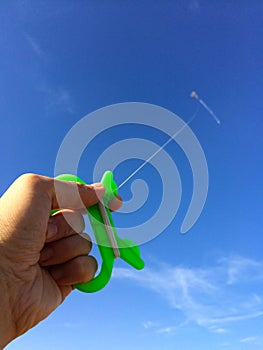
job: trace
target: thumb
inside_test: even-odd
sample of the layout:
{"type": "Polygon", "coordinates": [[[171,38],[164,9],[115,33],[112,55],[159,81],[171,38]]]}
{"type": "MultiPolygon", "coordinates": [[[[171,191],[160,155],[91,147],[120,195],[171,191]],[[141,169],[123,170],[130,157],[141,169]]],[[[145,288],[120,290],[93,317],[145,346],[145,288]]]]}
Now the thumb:
{"type": "Polygon", "coordinates": [[[51,178],[34,174],[24,174],[14,182],[0,199],[1,211],[0,210],[1,217],[4,217],[8,227],[14,228],[14,230],[7,230],[6,236],[11,234],[28,235],[36,232],[45,234],[51,209],[79,209],[91,206],[95,204],[103,197],[105,190],[103,184],[86,185],[58,180],[51,178]]]}

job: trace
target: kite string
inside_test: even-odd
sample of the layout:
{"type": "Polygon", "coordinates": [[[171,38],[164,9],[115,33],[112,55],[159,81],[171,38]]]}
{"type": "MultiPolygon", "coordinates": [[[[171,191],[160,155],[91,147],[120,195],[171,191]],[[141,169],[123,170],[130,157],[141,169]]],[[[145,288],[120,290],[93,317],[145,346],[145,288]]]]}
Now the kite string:
{"type": "Polygon", "coordinates": [[[131,174],[118,186],[119,189],[126,183],[136,174],[148,163],[162,150],[173,140],[174,140],[176,136],[177,136],[194,120],[200,108],[200,105],[198,105],[195,111],[192,116],[188,121],[187,123],[186,123],[177,131],[160,147],[147,159],[131,174]]]}

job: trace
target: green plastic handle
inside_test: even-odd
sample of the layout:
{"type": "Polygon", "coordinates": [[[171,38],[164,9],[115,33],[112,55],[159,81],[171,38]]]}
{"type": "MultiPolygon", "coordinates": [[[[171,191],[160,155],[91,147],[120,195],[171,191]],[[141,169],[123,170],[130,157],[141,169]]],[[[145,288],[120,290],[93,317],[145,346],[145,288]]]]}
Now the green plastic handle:
{"type": "MultiPolygon", "coordinates": [[[[80,283],[74,286],[79,290],[88,293],[90,293],[98,291],[105,287],[111,278],[115,257],[114,253],[109,240],[108,236],[98,204],[94,205],[94,206],[87,208],[88,215],[100,253],[102,261],[100,272],[90,281],[86,283],[80,283]]],[[[135,268],[139,270],[144,268],[144,261],[141,259],[139,247],[131,240],[118,237],[111,213],[108,207],[108,203],[118,195],[118,188],[113,178],[113,173],[110,171],[106,171],[103,176],[101,182],[105,187],[105,193],[103,198],[103,202],[120,252],[120,258],[122,259],[135,268]]],[[[64,174],[57,177],[57,179],[65,181],[72,181],[84,184],[86,183],[75,175],[64,174]]]]}

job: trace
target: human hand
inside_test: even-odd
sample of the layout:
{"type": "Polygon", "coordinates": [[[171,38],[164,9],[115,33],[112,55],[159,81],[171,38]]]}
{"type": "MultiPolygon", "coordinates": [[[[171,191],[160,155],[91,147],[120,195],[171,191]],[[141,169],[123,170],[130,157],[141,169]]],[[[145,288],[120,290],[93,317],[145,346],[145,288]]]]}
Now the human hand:
{"type": "MultiPolygon", "coordinates": [[[[84,185],[56,180],[50,178],[32,174],[25,174],[16,180],[0,199],[0,278],[1,282],[0,289],[0,347],[2,348],[15,338],[28,330],[45,318],[60,304],[73,289],[72,284],[86,282],[93,278],[97,268],[97,262],[93,257],[88,255],[91,249],[91,242],[78,235],[84,230],[84,222],[80,209],[94,205],[102,198],[105,190],[102,184],[84,185]],[[51,209],[61,209],[54,216],[50,217],[51,209]],[[60,199],[58,204],[58,189],[60,199]]],[[[120,200],[112,204],[112,209],[118,209],[120,200]]]]}

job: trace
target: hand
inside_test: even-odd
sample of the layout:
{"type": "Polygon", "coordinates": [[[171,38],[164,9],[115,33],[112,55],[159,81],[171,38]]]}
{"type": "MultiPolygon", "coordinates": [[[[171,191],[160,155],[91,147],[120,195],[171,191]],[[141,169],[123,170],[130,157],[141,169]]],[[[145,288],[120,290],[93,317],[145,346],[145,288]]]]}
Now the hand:
{"type": "MultiPolygon", "coordinates": [[[[50,178],[32,174],[26,174],[17,179],[0,199],[0,311],[0,348],[2,348],[15,338],[28,330],[49,315],[66,297],[73,289],[72,284],[86,282],[93,278],[97,268],[96,260],[88,255],[91,249],[91,242],[78,235],[84,230],[84,222],[81,212],[84,206],[88,207],[97,203],[103,196],[105,190],[102,184],[84,185],[56,180],[50,178]],[[61,209],[54,216],[50,217],[51,209],[61,209]]],[[[118,209],[120,200],[113,204],[113,209],[118,209]]]]}

